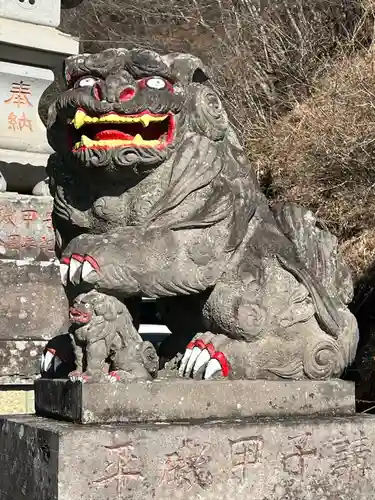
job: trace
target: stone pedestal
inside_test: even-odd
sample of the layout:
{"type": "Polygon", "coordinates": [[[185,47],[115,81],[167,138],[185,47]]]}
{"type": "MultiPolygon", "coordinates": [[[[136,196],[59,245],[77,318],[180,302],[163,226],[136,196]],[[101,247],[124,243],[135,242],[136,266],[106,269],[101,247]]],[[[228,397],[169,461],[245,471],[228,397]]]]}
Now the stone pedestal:
{"type": "Polygon", "coordinates": [[[318,416],[354,415],[355,410],[354,384],[340,380],[326,381],[307,381],[291,382],[283,381],[243,380],[199,381],[180,379],[162,379],[149,382],[142,381],[116,384],[83,384],[62,380],[41,379],[35,382],[35,407],[38,415],[87,424],[151,422],[188,422],[215,419],[239,419],[265,417],[307,416],[318,416]]]}
{"type": "MultiPolygon", "coordinates": [[[[2,500],[98,500],[151,499],[231,500],[235,499],[282,500],[370,500],[375,487],[375,417],[348,415],[354,409],[347,398],[350,393],[354,396],[353,385],[340,382],[312,384],[310,393],[306,382],[287,382],[278,386],[270,382],[242,382],[238,386],[218,381],[204,389],[202,384],[196,385],[196,391],[187,389],[189,382],[181,381],[174,391],[168,385],[162,388],[152,383],[146,393],[151,401],[144,399],[145,389],[140,388],[139,401],[126,386],[122,406],[127,396],[133,397],[127,403],[127,413],[137,421],[143,405],[145,409],[143,423],[81,425],[29,415],[0,418],[0,479],[2,500]],[[303,408],[304,416],[293,416],[293,400],[297,414],[303,408]],[[154,417],[149,418],[151,403],[156,405],[154,417]],[[179,420],[192,415],[199,417],[189,422],[179,420]],[[337,403],[329,405],[329,393],[337,403]],[[328,416],[331,412],[348,416],[328,416]],[[340,409],[340,391],[344,402],[340,409]],[[213,396],[208,400],[211,387],[213,396]],[[260,412],[268,417],[259,418],[260,412]]],[[[36,385],[38,404],[52,405],[45,392],[56,389],[55,408],[59,397],[72,391],[64,381],[51,381],[50,385],[41,380],[36,385]]],[[[88,396],[104,397],[105,388],[81,388],[81,405],[88,409],[88,396]]],[[[124,415],[124,410],[108,406],[106,415],[113,415],[108,420],[94,413],[95,420],[109,421],[117,415],[124,415]]],[[[60,418],[70,412],[70,407],[59,403],[60,418]]],[[[116,396],[121,400],[119,388],[116,396]]]]}

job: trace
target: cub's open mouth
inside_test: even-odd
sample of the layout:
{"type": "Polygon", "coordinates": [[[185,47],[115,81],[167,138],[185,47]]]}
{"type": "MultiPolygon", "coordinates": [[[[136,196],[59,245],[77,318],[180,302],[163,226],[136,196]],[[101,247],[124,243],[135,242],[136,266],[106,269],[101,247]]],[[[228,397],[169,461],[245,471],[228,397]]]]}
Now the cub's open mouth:
{"type": "Polygon", "coordinates": [[[72,324],[73,323],[80,324],[84,324],[88,323],[91,319],[91,314],[88,312],[83,312],[76,308],[72,307],[69,310],[69,318],[72,324]]]}
{"type": "Polygon", "coordinates": [[[71,123],[73,127],[73,151],[78,151],[82,149],[111,148],[131,146],[162,149],[169,145],[174,140],[175,125],[173,113],[156,115],[147,111],[137,115],[121,115],[113,113],[106,114],[99,117],[87,115],[84,110],[78,109],[71,123]]]}

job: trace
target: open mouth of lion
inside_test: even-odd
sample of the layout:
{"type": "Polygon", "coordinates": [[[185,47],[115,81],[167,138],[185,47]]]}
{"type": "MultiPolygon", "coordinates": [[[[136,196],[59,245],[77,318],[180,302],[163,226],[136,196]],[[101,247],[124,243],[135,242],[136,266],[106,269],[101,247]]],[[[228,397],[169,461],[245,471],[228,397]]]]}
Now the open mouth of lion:
{"type": "Polygon", "coordinates": [[[85,324],[89,322],[91,319],[91,314],[87,312],[80,311],[79,309],[72,307],[69,310],[69,318],[71,323],[81,324],[85,324]]]}
{"type": "Polygon", "coordinates": [[[173,142],[175,129],[175,123],[173,113],[161,114],[154,114],[147,111],[136,115],[122,115],[114,113],[110,113],[99,116],[90,116],[84,110],[78,109],[71,123],[73,127],[73,151],[79,151],[83,149],[93,149],[104,148],[104,149],[129,147],[150,148],[163,149],[173,142]]]}

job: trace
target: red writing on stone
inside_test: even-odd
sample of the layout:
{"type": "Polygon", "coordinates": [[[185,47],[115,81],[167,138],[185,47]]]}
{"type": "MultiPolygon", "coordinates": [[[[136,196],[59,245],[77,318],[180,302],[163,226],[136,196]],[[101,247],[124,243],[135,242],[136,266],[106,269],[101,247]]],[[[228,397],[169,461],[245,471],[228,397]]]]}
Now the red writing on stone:
{"type": "Polygon", "coordinates": [[[52,212],[48,212],[43,220],[43,221],[48,229],[53,229],[52,220],[52,212]]]}
{"type": "Polygon", "coordinates": [[[1,240],[0,241],[4,248],[8,250],[16,250],[20,251],[27,248],[38,248],[43,251],[54,254],[54,239],[43,236],[39,239],[37,239],[31,236],[24,236],[16,234],[12,234],[1,240]]]}
{"type": "Polygon", "coordinates": [[[24,222],[25,221],[36,221],[38,218],[38,214],[37,210],[27,209],[29,210],[23,210],[22,213],[24,222]]]}
{"type": "Polygon", "coordinates": [[[50,211],[40,214],[37,209],[30,208],[22,210],[16,210],[12,207],[6,206],[0,206],[0,222],[3,224],[10,224],[14,226],[18,226],[18,224],[23,222],[30,223],[39,221],[44,223],[44,227],[49,230],[53,230],[52,219],[52,212],[50,211]]]}
{"type": "Polygon", "coordinates": [[[13,210],[9,207],[5,206],[0,206],[0,222],[3,224],[10,224],[14,226],[16,226],[16,221],[15,223],[16,215],[13,210]]]}
{"type": "Polygon", "coordinates": [[[22,115],[18,116],[13,112],[8,115],[8,129],[15,131],[21,131],[25,129],[27,129],[31,132],[33,132],[32,124],[32,120],[29,119],[25,114],[26,113],[22,113],[22,115]]]}
{"type": "Polygon", "coordinates": [[[31,85],[22,80],[19,82],[13,82],[10,91],[10,97],[3,102],[6,104],[14,104],[19,108],[23,106],[32,107],[30,100],[32,94],[31,89],[31,85]]]}

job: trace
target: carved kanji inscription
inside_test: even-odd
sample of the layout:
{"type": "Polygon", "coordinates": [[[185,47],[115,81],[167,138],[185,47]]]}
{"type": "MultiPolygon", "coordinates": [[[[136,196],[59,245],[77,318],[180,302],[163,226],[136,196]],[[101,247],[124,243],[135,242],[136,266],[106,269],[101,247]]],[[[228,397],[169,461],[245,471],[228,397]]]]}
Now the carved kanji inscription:
{"type": "Polygon", "coordinates": [[[143,477],[141,471],[141,466],[139,458],[134,453],[134,446],[129,442],[122,445],[108,446],[104,447],[108,450],[108,458],[106,462],[103,476],[98,478],[93,481],[93,484],[104,487],[113,484],[116,486],[117,497],[119,500],[124,498],[125,491],[132,487],[134,485],[143,481],[143,477]]]}
{"type": "Polygon", "coordinates": [[[212,484],[213,478],[208,466],[212,458],[207,453],[209,448],[209,444],[201,444],[200,442],[188,439],[184,439],[180,448],[176,451],[166,455],[160,484],[164,484],[175,487],[182,488],[189,490],[195,485],[204,488],[212,484]]]}
{"type": "Polygon", "coordinates": [[[306,432],[299,435],[288,437],[288,441],[290,442],[292,448],[289,453],[282,454],[282,465],[284,471],[297,476],[301,476],[304,474],[307,460],[317,456],[317,449],[309,444],[312,435],[311,432],[306,432]]]}
{"type": "Polygon", "coordinates": [[[231,473],[241,481],[244,481],[252,467],[261,462],[264,443],[264,440],[262,436],[251,436],[251,437],[235,440],[230,440],[231,454],[231,473]]]}
{"type": "Polygon", "coordinates": [[[335,476],[340,477],[346,474],[348,474],[352,480],[356,477],[364,477],[371,469],[368,464],[368,459],[371,452],[371,447],[368,439],[362,432],[359,438],[352,440],[342,433],[340,437],[331,441],[331,445],[334,453],[334,460],[332,464],[331,471],[335,476]]]}

